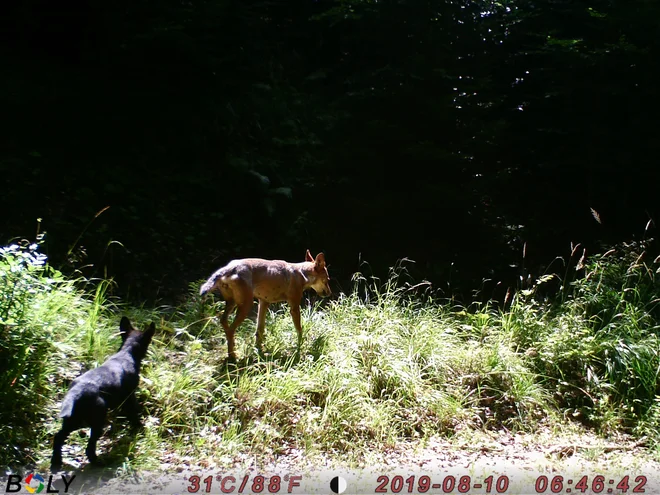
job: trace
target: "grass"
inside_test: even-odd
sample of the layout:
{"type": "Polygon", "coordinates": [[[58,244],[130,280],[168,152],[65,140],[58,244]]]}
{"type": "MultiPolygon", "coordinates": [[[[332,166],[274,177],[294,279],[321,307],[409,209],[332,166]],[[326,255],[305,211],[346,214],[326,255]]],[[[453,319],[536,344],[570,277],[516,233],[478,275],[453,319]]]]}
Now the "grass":
{"type": "MultiPolygon", "coordinates": [[[[403,441],[422,441],[431,437],[500,430],[533,432],[541,426],[559,430],[578,423],[604,435],[624,432],[657,443],[660,420],[657,386],[659,369],[657,260],[647,259],[648,244],[630,244],[581,262],[572,281],[565,273],[557,296],[542,297],[544,285],[558,276],[547,276],[515,293],[504,308],[489,304],[465,308],[434,300],[424,284],[412,287],[403,281],[404,267],[399,265],[384,284],[356,275],[353,292],[304,310],[304,342],[298,350],[292,321],[285,306],[268,313],[264,357],[254,351],[254,323],[247,321],[236,335],[240,360],[233,367],[225,364],[226,344],[216,316],[219,306],[199,300],[195,283],[186,302],[177,308],[128,308],[106,298],[109,281],[66,280],[49,266],[34,244],[5,248],[0,259],[0,364],[0,402],[11,405],[0,413],[0,433],[10,447],[0,454],[0,465],[47,467],[53,433],[59,428],[58,407],[70,380],[89,367],[96,366],[119,347],[117,329],[120,314],[127,314],[141,327],[153,319],[159,328],[143,367],[139,397],[144,409],[144,429],[134,438],[123,437],[121,428],[113,427],[98,451],[121,473],[173,464],[228,465],[244,455],[266,459],[293,451],[308,455],[338,455],[357,466],[369,452],[383,451],[403,441]]],[[[75,456],[82,461],[85,441],[72,435],[75,456]]]]}
{"type": "Polygon", "coordinates": [[[45,257],[39,253],[37,244],[10,245],[0,251],[0,377],[0,395],[3,405],[0,415],[0,433],[9,447],[0,458],[0,466],[14,462],[30,460],[32,447],[48,441],[43,428],[34,428],[48,423],[53,400],[65,384],[77,376],[83,368],[95,367],[102,362],[119,341],[113,334],[114,330],[106,316],[113,306],[104,296],[109,283],[102,280],[90,294],[76,286],[81,281],[63,279],[60,273],[46,265],[45,257]]]}

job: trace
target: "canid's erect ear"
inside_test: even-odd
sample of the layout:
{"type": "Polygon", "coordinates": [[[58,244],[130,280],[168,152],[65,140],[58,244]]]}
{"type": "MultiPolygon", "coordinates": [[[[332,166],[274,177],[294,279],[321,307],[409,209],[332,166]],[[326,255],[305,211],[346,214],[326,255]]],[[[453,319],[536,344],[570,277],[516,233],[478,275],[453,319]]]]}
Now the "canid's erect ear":
{"type": "Polygon", "coordinates": [[[120,322],[120,332],[122,340],[123,341],[125,341],[128,336],[134,328],[133,327],[129,319],[125,316],[123,316],[120,322]]]}
{"type": "Polygon", "coordinates": [[[307,249],[306,254],[305,261],[312,262],[314,261],[314,259],[309,250],[310,249],[307,249]]]}
{"type": "Polygon", "coordinates": [[[315,261],[315,263],[316,267],[320,268],[324,268],[326,264],[325,259],[324,253],[319,253],[316,258],[315,261]]]}
{"type": "Polygon", "coordinates": [[[145,333],[150,339],[155,333],[156,328],[154,322],[151,322],[150,326],[148,328],[145,332],[145,333]]]}

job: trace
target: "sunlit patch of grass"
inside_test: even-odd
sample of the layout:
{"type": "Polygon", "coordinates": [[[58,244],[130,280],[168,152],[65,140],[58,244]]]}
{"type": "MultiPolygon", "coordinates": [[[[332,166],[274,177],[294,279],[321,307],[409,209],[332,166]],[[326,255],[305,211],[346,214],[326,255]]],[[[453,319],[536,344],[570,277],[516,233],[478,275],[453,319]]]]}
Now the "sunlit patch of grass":
{"type": "MultiPolygon", "coordinates": [[[[242,457],[269,458],[293,452],[342,456],[348,462],[359,464],[367,452],[381,451],[399,443],[504,430],[512,432],[564,431],[582,423],[603,434],[627,432],[657,441],[660,415],[656,393],[660,364],[657,325],[656,261],[645,261],[637,246],[628,246],[620,253],[582,261],[585,276],[572,278],[560,292],[560,303],[537,296],[550,278],[544,277],[510,297],[505,308],[488,304],[462,308],[432,300],[425,285],[408,285],[399,271],[383,283],[356,274],[354,291],[331,300],[303,306],[304,339],[300,347],[287,305],[273,306],[268,314],[263,355],[255,351],[255,323],[247,319],[237,333],[238,362],[226,363],[226,341],[217,316],[223,304],[200,300],[194,283],[189,298],[177,308],[124,308],[138,326],[155,319],[159,328],[144,362],[139,396],[144,410],[144,429],[128,438],[119,423],[106,439],[111,467],[123,471],[193,462],[211,466],[231,463],[242,457]]],[[[98,284],[92,293],[79,291],[74,283],[61,279],[49,285],[42,274],[28,273],[22,317],[34,343],[12,333],[16,347],[30,356],[37,344],[47,359],[35,368],[37,375],[29,392],[39,390],[47,400],[38,404],[36,420],[44,426],[40,438],[12,436],[19,453],[38,451],[45,459],[51,434],[57,429],[56,410],[47,408],[62,398],[68,382],[85,368],[97,365],[118,348],[116,308],[105,297],[105,284],[98,284]]],[[[27,427],[10,421],[16,432],[27,427]]],[[[4,332],[18,327],[5,323],[4,332]]],[[[17,404],[27,409],[26,399],[17,404]]]]}
{"type": "Polygon", "coordinates": [[[58,271],[47,265],[45,256],[40,253],[37,244],[21,243],[0,249],[0,362],[2,369],[0,376],[0,401],[4,404],[0,416],[0,432],[8,447],[0,453],[0,466],[28,462],[35,446],[47,440],[54,427],[51,423],[56,416],[55,403],[61,390],[85,368],[97,366],[119,341],[110,337],[117,331],[106,318],[113,306],[105,297],[108,282],[98,282],[92,294],[78,289],[82,279],[66,280],[58,271]]]}
{"type": "Polygon", "coordinates": [[[546,391],[537,383],[526,356],[515,351],[503,338],[484,338],[484,334],[500,335],[488,325],[499,323],[496,313],[482,319],[479,334],[450,308],[435,304],[424,304],[409,294],[409,286],[398,287],[391,282],[365,287],[362,279],[354,293],[342,296],[326,305],[303,310],[304,339],[301,350],[297,348],[297,336],[286,307],[269,312],[264,357],[254,350],[254,323],[247,323],[236,337],[242,356],[234,368],[218,358],[225,355],[224,339],[186,341],[186,365],[162,364],[152,367],[145,377],[161,388],[148,397],[159,420],[156,430],[179,445],[201,456],[231,452],[216,441],[223,436],[233,449],[271,455],[281,454],[293,449],[343,453],[357,458],[359,453],[408,439],[423,439],[437,434],[452,435],[456,427],[522,427],[543,416],[550,405],[546,391]],[[188,441],[188,431],[206,431],[214,428],[215,436],[188,441]],[[180,411],[193,412],[196,419],[183,424],[180,411]]]}

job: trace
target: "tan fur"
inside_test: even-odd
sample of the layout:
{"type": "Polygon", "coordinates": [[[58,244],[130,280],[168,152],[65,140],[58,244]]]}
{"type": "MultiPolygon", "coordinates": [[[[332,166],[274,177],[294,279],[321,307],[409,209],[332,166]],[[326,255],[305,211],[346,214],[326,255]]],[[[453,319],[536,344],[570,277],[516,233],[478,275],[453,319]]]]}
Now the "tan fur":
{"type": "Polygon", "coordinates": [[[227,303],[221,318],[221,323],[226,334],[229,359],[235,359],[235,329],[247,318],[255,298],[259,301],[257,322],[256,345],[261,350],[268,304],[285,301],[289,303],[291,316],[298,334],[298,343],[302,342],[302,331],[300,319],[300,304],[304,290],[313,289],[320,295],[325,297],[330,295],[329,279],[324,253],[319,253],[314,259],[308,249],[305,262],[291,263],[279,260],[268,260],[253,258],[234,260],[218,270],[201,286],[200,292],[202,296],[210,292],[219,292],[227,303]],[[233,322],[228,325],[228,317],[236,307],[237,312],[233,322]]]}

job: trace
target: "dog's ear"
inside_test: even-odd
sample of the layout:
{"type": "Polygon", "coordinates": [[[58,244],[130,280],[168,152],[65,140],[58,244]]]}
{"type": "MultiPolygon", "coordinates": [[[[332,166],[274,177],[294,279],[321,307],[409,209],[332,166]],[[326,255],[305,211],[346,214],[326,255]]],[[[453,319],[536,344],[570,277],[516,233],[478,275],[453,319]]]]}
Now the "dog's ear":
{"type": "Polygon", "coordinates": [[[309,262],[313,262],[315,261],[309,250],[310,249],[307,249],[306,254],[305,261],[309,262]]]}
{"type": "Polygon", "coordinates": [[[129,319],[125,316],[123,316],[120,322],[120,334],[123,342],[124,342],[133,329],[133,327],[129,319]]]}
{"type": "Polygon", "coordinates": [[[324,253],[319,253],[316,258],[315,260],[315,264],[317,268],[324,268],[326,265],[324,253]]]}
{"type": "Polygon", "coordinates": [[[142,340],[144,347],[148,346],[152,339],[155,333],[156,327],[154,322],[151,322],[151,323],[148,328],[144,331],[142,340]]]}

